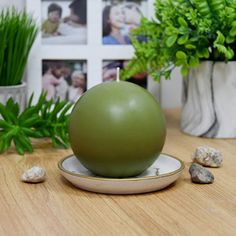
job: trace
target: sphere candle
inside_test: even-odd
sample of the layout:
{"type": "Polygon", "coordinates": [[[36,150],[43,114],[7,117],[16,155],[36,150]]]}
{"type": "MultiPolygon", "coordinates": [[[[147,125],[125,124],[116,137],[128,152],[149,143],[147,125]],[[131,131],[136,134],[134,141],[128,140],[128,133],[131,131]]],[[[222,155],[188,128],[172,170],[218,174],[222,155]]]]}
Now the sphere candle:
{"type": "Polygon", "coordinates": [[[83,165],[88,169],[98,175],[109,177],[131,177],[139,174],[149,167],[156,159],[160,153],[164,144],[166,133],[164,118],[159,105],[153,96],[146,90],[137,85],[127,82],[119,81],[119,74],[116,81],[103,83],[88,90],[77,102],[71,114],[69,131],[71,146],[74,153],[83,165]]]}

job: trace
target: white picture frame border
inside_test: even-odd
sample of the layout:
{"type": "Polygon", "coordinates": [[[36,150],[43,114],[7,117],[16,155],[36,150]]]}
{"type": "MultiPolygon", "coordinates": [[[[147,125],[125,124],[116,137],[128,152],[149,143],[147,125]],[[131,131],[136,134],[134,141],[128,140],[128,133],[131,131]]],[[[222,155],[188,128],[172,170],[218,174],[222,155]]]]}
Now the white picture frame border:
{"type": "MultiPolygon", "coordinates": [[[[38,98],[42,90],[42,60],[85,60],[87,63],[87,89],[88,89],[102,82],[102,65],[104,60],[130,60],[134,54],[134,50],[132,45],[102,45],[102,0],[87,0],[87,45],[46,45],[42,44],[40,30],[33,46],[30,53],[27,68],[27,93],[28,97],[34,92],[34,103],[38,98]]],[[[39,28],[41,28],[41,21],[42,17],[41,8],[42,0],[26,0],[26,11],[31,14],[36,21],[39,28]]],[[[147,88],[160,102],[160,85],[148,76],[147,88]]],[[[154,0],[147,0],[148,4],[148,9],[147,13],[149,18],[153,17],[154,13],[154,0]]]]}

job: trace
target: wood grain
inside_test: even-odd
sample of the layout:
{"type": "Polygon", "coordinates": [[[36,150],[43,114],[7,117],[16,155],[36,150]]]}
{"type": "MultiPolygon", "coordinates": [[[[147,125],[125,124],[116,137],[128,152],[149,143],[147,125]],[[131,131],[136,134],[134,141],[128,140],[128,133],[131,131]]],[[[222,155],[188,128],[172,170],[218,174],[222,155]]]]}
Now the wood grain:
{"type": "Polygon", "coordinates": [[[172,235],[221,235],[227,236],[236,235],[236,155],[236,139],[222,140],[197,138],[182,134],[179,130],[179,111],[169,110],[166,114],[168,128],[166,144],[163,151],[184,160],[186,167],[182,176],[176,183],[162,191],[147,194],[123,196],[119,195],[108,195],[92,193],[75,188],[60,175],[56,164],[61,158],[71,154],[72,150],[55,150],[47,140],[35,143],[35,153],[22,156],[16,155],[13,150],[0,156],[0,235],[96,235],[125,235],[129,236],[136,235],[161,235],[165,236],[172,235]],[[188,172],[188,168],[191,162],[191,156],[195,148],[200,145],[208,145],[220,149],[225,157],[223,167],[211,170],[215,176],[215,182],[211,185],[199,185],[191,183],[188,172]],[[19,179],[23,171],[33,165],[39,165],[45,167],[47,171],[47,179],[44,183],[36,184],[30,184],[22,183],[19,179]]]}

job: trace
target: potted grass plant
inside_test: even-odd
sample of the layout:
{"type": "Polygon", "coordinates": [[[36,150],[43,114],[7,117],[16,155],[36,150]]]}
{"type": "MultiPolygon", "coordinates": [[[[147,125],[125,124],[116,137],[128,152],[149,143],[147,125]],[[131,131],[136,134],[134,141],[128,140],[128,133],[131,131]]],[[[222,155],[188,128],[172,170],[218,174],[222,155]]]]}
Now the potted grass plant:
{"type": "Polygon", "coordinates": [[[155,0],[155,18],[150,20],[143,18],[140,27],[132,32],[132,40],[135,50],[135,55],[126,69],[123,73],[123,79],[127,78],[134,74],[148,70],[149,74],[159,81],[161,77],[170,78],[172,70],[176,67],[180,67],[183,78],[183,104],[181,122],[181,128],[183,132],[193,135],[202,137],[235,138],[236,136],[236,48],[236,0],[155,0]],[[138,39],[139,34],[147,37],[147,41],[141,43],[138,39]]]}
{"type": "Polygon", "coordinates": [[[9,97],[11,97],[20,104],[21,111],[24,108],[26,100],[26,85],[24,81],[24,73],[29,53],[37,34],[37,29],[36,24],[32,17],[28,15],[25,11],[18,11],[14,8],[10,9],[3,9],[0,13],[0,102],[5,104],[9,97]]]}

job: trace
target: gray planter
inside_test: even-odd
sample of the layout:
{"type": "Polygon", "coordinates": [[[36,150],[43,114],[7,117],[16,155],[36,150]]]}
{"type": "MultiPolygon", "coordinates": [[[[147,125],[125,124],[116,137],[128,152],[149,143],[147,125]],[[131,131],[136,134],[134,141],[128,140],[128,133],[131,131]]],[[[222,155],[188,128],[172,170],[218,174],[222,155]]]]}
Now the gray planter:
{"type": "Polygon", "coordinates": [[[182,131],[191,135],[212,138],[236,138],[236,62],[228,62],[230,63],[206,61],[201,63],[199,67],[195,69],[191,69],[188,75],[183,79],[183,105],[181,121],[181,127],[182,131]]]}
{"type": "Polygon", "coordinates": [[[20,84],[22,85],[8,86],[0,86],[0,102],[4,104],[5,104],[8,99],[8,98],[12,97],[14,101],[18,102],[20,106],[20,110],[23,111],[25,107],[26,103],[26,84],[24,83],[20,84]]]}

